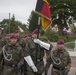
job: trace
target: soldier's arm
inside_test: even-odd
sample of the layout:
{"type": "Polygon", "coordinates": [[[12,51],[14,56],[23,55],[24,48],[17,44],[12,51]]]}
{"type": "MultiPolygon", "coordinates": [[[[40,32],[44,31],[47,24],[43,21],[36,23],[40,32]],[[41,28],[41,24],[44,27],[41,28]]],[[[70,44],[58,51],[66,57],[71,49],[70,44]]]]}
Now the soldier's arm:
{"type": "Polygon", "coordinates": [[[0,61],[4,60],[3,59],[3,50],[1,50],[0,53],[0,61]]]}
{"type": "Polygon", "coordinates": [[[2,48],[5,44],[6,46],[6,39],[4,38],[2,38],[2,48]]]}
{"type": "Polygon", "coordinates": [[[47,50],[51,50],[52,48],[52,44],[46,43],[38,39],[34,39],[34,42],[39,44],[39,45],[47,50]]]}
{"type": "Polygon", "coordinates": [[[69,53],[68,54],[68,60],[66,68],[69,70],[70,70],[71,66],[71,59],[69,53]]]}
{"type": "Polygon", "coordinates": [[[50,66],[52,61],[51,60],[51,56],[49,56],[47,60],[47,62],[45,66],[45,70],[47,71],[48,70],[50,66]]]}
{"type": "Polygon", "coordinates": [[[25,57],[24,58],[27,63],[32,69],[35,73],[36,72],[38,71],[35,65],[34,64],[34,63],[30,55],[25,57]]]}
{"type": "Polygon", "coordinates": [[[30,51],[29,44],[29,43],[26,44],[26,48],[24,52],[24,59],[27,63],[32,69],[35,73],[36,72],[38,71],[30,55],[30,51]]]}
{"type": "Polygon", "coordinates": [[[24,64],[24,60],[23,56],[24,58],[23,54],[23,50],[21,46],[20,49],[21,47],[20,52],[20,60],[18,64],[20,67],[24,64]]]}
{"type": "Polygon", "coordinates": [[[71,59],[68,52],[67,53],[67,64],[64,70],[64,75],[68,75],[69,70],[70,72],[71,64],[71,59]]]}

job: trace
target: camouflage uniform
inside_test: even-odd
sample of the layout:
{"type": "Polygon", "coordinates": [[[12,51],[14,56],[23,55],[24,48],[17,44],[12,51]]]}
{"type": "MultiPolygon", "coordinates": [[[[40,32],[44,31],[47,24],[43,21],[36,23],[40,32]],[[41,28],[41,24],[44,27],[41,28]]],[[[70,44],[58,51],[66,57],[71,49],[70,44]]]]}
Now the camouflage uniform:
{"type": "Polygon", "coordinates": [[[52,54],[47,61],[46,68],[47,70],[51,63],[53,64],[52,71],[51,70],[52,75],[67,75],[70,69],[71,65],[71,61],[70,57],[68,53],[65,49],[59,50],[61,49],[57,49],[55,50],[50,54],[52,54]]]}
{"type": "MultiPolygon", "coordinates": [[[[24,53],[24,49],[26,48],[26,39],[22,39],[22,37],[19,42],[19,43],[22,48],[24,53]]],[[[21,67],[21,73],[25,75],[26,75],[26,61],[24,61],[24,63],[21,67]]]]}
{"type": "MultiPolygon", "coordinates": [[[[32,38],[27,38],[26,43],[26,48],[24,53],[24,57],[31,55],[30,56],[32,57],[33,61],[36,66],[38,70],[38,73],[36,75],[42,75],[42,74],[44,71],[44,65],[43,61],[44,51],[38,44],[38,51],[37,48],[37,44],[33,42],[32,38]],[[37,57],[36,54],[36,50],[37,52],[37,57]]],[[[34,71],[30,68],[32,67],[29,67],[28,63],[27,65],[27,75],[31,75],[29,74],[34,75],[36,74],[33,72],[34,71]]]]}
{"type": "MultiPolygon", "coordinates": [[[[0,55],[2,51],[2,47],[5,45],[5,41],[3,36],[1,34],[0,37],[0,55]]],[[[1,60],[0,63],[0,75],[2,73],[3,69],[3,60],[1,60]]]]}
{"type": "Polygon", "coordinates": [[[18,75],[19,71],[20,71],[20,67],[23,63],[23,57],[22,53],[23,55],[22,51],[23,53],[21,46],[18,44],[17,43],[13,45],[9,43],[10,44],[6,44],[3,48],[4,48],[2,53],[0,55],[0,60],[4,59],[2,60],[4,60],[4,65],[3,74],[1,75],[18,75]]]}
{"type": "MultiPolygon", "coordinates": [[[[54,46],[50,43],[49,43],[51,47],[51,49],[47,51],[46,49],[45,54],[45,59],[46,61],[44,62],[46,66],[47,61],[47,60],[50,56],[51,50],[53,47],[54,46]]],[[[45,75],[49,74],[48,73],[48,69],[46,70],[45,71],[45,75]]]]}

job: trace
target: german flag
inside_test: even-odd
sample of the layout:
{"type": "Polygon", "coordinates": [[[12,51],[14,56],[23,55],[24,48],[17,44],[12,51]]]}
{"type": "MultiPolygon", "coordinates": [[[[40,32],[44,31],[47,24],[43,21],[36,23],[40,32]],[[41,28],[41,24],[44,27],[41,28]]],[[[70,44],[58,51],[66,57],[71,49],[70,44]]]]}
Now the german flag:
{"type": "Polygon", "coordinates": [[[51,23],[51,17],[49,4],[47,1],[48,0],[37,0],[37,2],[35,12],[36,13],[42,16],[42,27],[45,31],[47,28],[51,23]]]}

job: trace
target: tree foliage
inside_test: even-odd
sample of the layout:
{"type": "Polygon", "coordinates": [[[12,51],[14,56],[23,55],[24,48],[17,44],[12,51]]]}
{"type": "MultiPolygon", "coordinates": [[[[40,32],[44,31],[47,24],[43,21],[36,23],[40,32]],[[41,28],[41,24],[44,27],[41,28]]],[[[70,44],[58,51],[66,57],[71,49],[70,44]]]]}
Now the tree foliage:
{"type": "Polygon", "coordinates": [[[62,34],[64,27],[68,29],[69,22],[70,23],[74,23],[72,22],[76,19],[75,15],[76,17],[76,0],[48,0],[50,4],[51,9],[50,7],[51,11],[52,21],[52,26],[56,25],[57,24],[58,25],[59,33],[61,36],[63,33],[62,34]]]}
{"type": "Polygon", "coordinates": [[[37,28],[39,28],[38,21],[38,19],[39,15],[35,13],[33,12],[35,11],[32,11],[30,16],[28,20],[29,22],[29,30],[32,31],[37,28]]]}
{"type": "Polygon", "coordinates": [[[49,40],[53,42],[58,40],[59,36],[58,36],[57,32],[53,31],[52,28],[48,28],[44,34],[44,37],[45,35],[48,39],[49,40]]]}
{"type": "Polygon", "coordinates": [[[11,33],[18,29],[18,26],[20,26],[25,32],[27,29],[25,24],[21,24],[23,23],[19,21],[15,21],[15,16],[13,15],[11,19],[3,19],[2,23],[1,21],[0,23],[2,28],[3,27],[4,28],[4,32],[11,33]]]}

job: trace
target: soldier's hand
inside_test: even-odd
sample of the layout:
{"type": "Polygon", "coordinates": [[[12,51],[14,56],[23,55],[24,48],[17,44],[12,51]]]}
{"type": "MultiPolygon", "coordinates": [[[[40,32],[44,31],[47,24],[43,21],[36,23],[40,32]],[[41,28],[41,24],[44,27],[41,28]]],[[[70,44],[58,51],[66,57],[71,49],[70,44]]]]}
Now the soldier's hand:
{"type": "Polygon", "coordinates": [[[32,68],[34,72],[38,72],[38,69],[34,66],[30,67],[32,68]]]}

